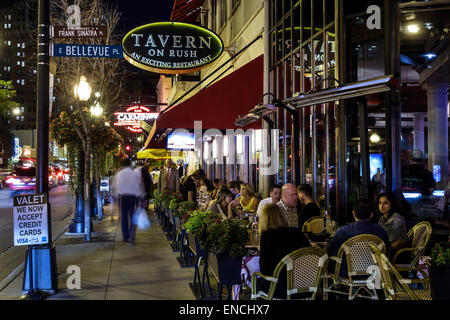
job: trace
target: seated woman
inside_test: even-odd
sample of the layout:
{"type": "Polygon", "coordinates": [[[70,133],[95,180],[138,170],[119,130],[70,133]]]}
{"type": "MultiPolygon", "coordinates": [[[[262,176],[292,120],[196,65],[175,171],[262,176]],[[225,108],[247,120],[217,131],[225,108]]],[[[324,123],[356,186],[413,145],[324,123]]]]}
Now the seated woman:
{"type": "Polygon", "coordinates": [[[209,206],[207,210],[212,212],[215,213],[220,213],[223,219],[227,219],[227,215],[226,213],[228,208],[228,204],[233,200],[233,193],[225,186],[221,186],[218,190],[217,195],[215,199],[209,206]]]}
{"type": "MultiPolygon", "coordinates": [[[[245,183],[243,183],[240,187],[240,193],[241,195],[236,201],[238,200],[240,205],[241,206],[243,211],[250,212],[256,212],[259,202],[259,201],[255,196],[253,189],[249,184],[245,183]]],[[[232,204],[230,203],[228,210],[228,217],[231,218],[234,216],[233,211],[232,204]]]]}
{"type": "MultiPolygon", "coordinates": [[[[277,265],[284,256],[300,248],[309,246],[309,242],[299,228],[293,227],[289,227],[281,208],[274,203],[265,205],[260,215],[258,228],[261,236],[260,241],[260,272],[268,276],[272,276],[277,265]]],[[[286,299],[286,270],[284,268],[280,275],[275,292],[274,297],[281,299],[286,299]]],[[[270,282],[260,279],[258,281],[259,290],[260,289],[267,293],[270,286],[270,282]]]]}
{"type": "Polygon", "coordinates": [[[383,193],[378,196],[376,203],[378,211],[381,216],[379,220],[378,224],[385,229],[388,235],[389,240],[391,244],[391,256],[395,255],[395,252],[404,247],[408,245],[407,229],[405,221],[402,215],[400,215],[394,207],[395,203],[391,195],[383,193]]]}
{"type": "Polygon", "coordinates": [[[183,197],[183,201],[192,201],[196,202],[197,200],[197,186],[201,184],[201,183],[205,178],[205,174],[203,170],[199,169],[194,172],[194,173],[190,175],[185,177],[182,183],[182,188],[180,188],[182,192],[183,197]]]}

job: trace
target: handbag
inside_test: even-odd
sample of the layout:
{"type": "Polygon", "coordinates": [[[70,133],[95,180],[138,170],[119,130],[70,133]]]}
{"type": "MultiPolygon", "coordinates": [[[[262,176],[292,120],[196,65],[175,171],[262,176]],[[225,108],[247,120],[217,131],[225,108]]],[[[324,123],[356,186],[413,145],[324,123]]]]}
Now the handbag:
{"type": "Polygon", "coordinates": [[[137,229],[142,230],[146,230],[150,228],[151,224],[146,211],[143,207],[138,207],[132,217],[132,223],[137,226],[137,229]]]}

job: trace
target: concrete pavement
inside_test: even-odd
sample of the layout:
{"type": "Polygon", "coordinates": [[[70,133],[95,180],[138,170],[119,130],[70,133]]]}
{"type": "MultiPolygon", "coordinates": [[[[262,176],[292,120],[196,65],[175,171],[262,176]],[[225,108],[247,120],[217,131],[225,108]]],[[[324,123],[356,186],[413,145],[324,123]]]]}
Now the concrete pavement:
{"type": "MultiPolygon", "coordinates": [[[[181,268],[175,258],[180,254],[173,252],[153,213],[149,211],[149,215],[152,225],[150,229],[145,231],[137,231],[135,246],[130,246],[122,241],[121,228],[118,213],[112,217],[109,206],[105,208],[104,220],[94,222],[94,231],[91,242],[85,242],[84,237],[63,235],[55,243],[56,250],[58,277],[58,292],[47,299],[52,300],[64,300],[68,299],[83,300],[194,300],[195,296],[190,289],[189,284],[193,280],[194,274],[193,268],[181,268]],[[68,289],[67,280],[73,280],[72,273],[67,273],[68,266],[78,266],[81,274],[81,289],[68,289]]],[[[0,300],[10,300],[19,299],[22,294],[23,271],[0,292],[0,300]]],[[[69,281],[69,286],[75,281],[69,281]]]]}

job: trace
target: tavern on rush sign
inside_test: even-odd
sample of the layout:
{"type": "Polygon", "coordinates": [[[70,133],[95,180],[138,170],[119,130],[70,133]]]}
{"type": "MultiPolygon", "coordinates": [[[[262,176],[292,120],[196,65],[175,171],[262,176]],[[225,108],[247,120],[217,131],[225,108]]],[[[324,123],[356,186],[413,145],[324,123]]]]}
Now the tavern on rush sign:
{"type": "Polygon", "coordinates": [[[204,67],[218,58],[223,51],[223,42],[215,33],[207,29],[192,24],[177,22],[159,22],[142,26],[132,30],[123,39],[123,51],[125,59],[132,64],[142,69],[158,73],[175,74],[180,74],[194,72],[204,67]]]}

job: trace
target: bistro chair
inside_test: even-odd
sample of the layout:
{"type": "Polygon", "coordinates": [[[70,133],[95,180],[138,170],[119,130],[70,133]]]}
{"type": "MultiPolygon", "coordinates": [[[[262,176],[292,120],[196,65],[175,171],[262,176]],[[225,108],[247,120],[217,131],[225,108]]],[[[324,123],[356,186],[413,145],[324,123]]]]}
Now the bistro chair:
{"type": "Polygon", "coordinates": [[[430,282],[428,278],[420,279],[407,279],[403,278],[396,268],[389,260],[384,253],[380,251],[377,247],[371,244],[369,247],[372,255],[377,264],[378,269],[377,271],[385,296],[387,300],[432,300],[430,285],[430,282]],[[424,284],[424,289],[416,290],[409,286],[418,283],[424,284]]]}
{"type": "Polygon", "coordinates": [[[344,242],[339,249],[336,257],[330,257],[330,260],[336,261],[334,273],[330,273],[328,276],[332,281],[332,285],[328,288],[324,288],[324,294],[330,292],[347,295],[349,300],[356,298],[367,298],[378,301],[378,297],[375,288],[367,288],[368,279],[371,275],[370,271],[375,264],[369,248],[370,244],[376,245],[384,254],[386,249],[384,241],[380,238],[371,234],[362,234],[353,237],[344,242]],[[347,278],[339,276],[344,256],[346,260],[347,272],[347,278]],[[336,289],[341,286],[348,287],[348,292],[343,291],[336,289]]]}
{"type": "Polygon", "coordinates": [[[277,265],[272,276],[264,275],[260,272],[253,273],[251,281],[252,285],[252,290],[251,297],[253,301],[259,298],[267,300],[273,300],[275,291],[282,270],[286,267],[287,281],[287,299],[291,301],[291,296],[295,294],[312,294],[305,299],[315,300],[320,287],[320,283],[328,265],[328,257],[325,251],[317,247],[305,247],[294,251],[285,256],[277,265]],[[261,291],[257,292],[257,281],[258,277],[270,282],[270,286],[268,292],[261,291]]]}
{"type": "Polygon", "coordinates": [[[419,269],[418,265],[420,257],[423,256],[429,241],[431,237],[432,232],[432,228],[431,224],[427,221],[423,221],[416,224],[408,233],[408,239],[411,246],[407,248],[403,248],[397,251],[392,260],[393,265],[395,265],[397,271],[416,271],[420,272],[424,274],[421,269],[419,269]],[[404,264],[396,263],[400,255],[405,255],[403,254],[410,253],[410,263],[404,264]]]}
{"type": "Polygon", "coordinates": [[[316,216],[318,217],[312,217],[305,221],[302,227],[302,232],[310,232],[314,234],[320,234],[324,232],[325,232],[324,218],[322,217],[316,216]]]}

